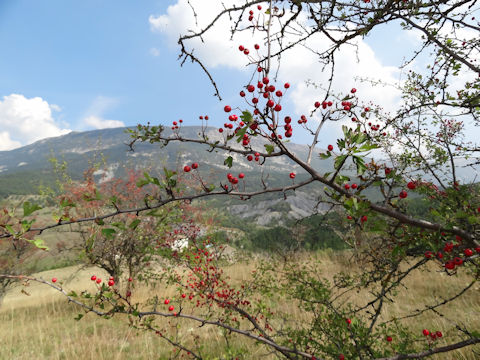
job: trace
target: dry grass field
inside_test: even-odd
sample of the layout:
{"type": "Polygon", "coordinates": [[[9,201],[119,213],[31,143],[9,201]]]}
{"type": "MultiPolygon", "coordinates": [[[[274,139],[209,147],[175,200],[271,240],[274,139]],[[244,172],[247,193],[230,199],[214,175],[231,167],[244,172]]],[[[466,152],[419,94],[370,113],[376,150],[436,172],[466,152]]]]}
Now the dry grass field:
{"type": "MultiPolygon", "coordinates": [[[[89,313],[79,321],[73,320],[80,310],[68,302],[54,290],[40,284],[32,284],[27,287],[17,287],[7,294],[0,309],[0,359],[93,359],[97,360],[118,359],[164,359],[175,358],[172,348],[163,340],[151,332],[139,331],[128,326],[125,317],[116,316],[109,321],[89,313]],[[30,295],[22,293],[22,289],[30,295]]],[[[432,303],[436,299],[447,297],[466,284],[469,278],[463,273],[453,277],[446,276],[433,266],[429,271],[417,271],[407,283],[408,288],[400,292],[395,303],[387,305],[382,317],[400,316],[418,308],[417,303],[432,303]]],[[[480,285],[476,285],[468,293],[456,302],[441,308],[444,318],[433,317],[430,312],[410,320],[409,327],[420,335],[423,328],[443,330],[445,342],[453,336],[453,323],[464,324],[476,329],[480,329],[480,285]]],[[[70,290],[95,289],[89,279],[92,273],[105,277],[98,269],[83,268],[77,266],[43,272],[36,275],[45,279],[58,278],[64,288],[70,290]]],[[[224,340],[222,332],[215,328],[203,327],[200,332],[205,351],[213,359],[229,358],[223,351],[224,340]]],[[[320,253],[313,259],[305,255],[300,257],[298,261],[315,261],[320,265],[321,273],[327,278],[346,267],[345,256],[320,253]]],[[[249,339],[237,338],[231,344],[232,348],[243,349],[245,359],[273,358],[265,348],[256,347],[249,339]]],[[[249,263],[243,262],[230,265],[225,268],[233,281],[244,280],[249,278],[257,261],[253,260],[249,263]]],[[[480,358],[480,345],[433,358],[438,359],[447,359],[472,360],[480,358]]],[[[171,296],[175,290],[159,287],[155,289],[140,288],[134,293],[135,301],[141,302],[156,292],[162,296],[171,296]]],[[[284,303],[281,310],[290,313],[300,321],[306,317],[299,307],[291,303],[284,303]]],[[[196,328],[194,324],[183,321],[174,331],[187,338],[196,328]]],[[[359,293],[354,301],[363,301],[366,295],[359,293]]]]}

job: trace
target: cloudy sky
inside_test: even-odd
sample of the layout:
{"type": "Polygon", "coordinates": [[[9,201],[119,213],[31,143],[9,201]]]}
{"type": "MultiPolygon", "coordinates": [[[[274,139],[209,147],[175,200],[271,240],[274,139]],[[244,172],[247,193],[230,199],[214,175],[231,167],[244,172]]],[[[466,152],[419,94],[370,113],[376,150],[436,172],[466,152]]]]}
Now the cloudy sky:
{"type": "MultiPolygon", "coordinates": [[[[62,135],[66,132],[135,125],[139,123],[167,124],[182,118],[187,125],[198,125],[198,115],[210,114],[210,125],[219,126],[225,122],[224,105],[244,106],[237,93],[249,82],[252,70],[237,49],[239,43],[252,48],[255,40],[251,34],[243,33],[230,42],[227,22],[220,23],[216,29],[205,36],[205,44],[193,43],[196,55],[204,61],[217,81],[223,98],[221,103],[213,95],[213,89],[206,76],[197,65],[188,62],[182,67],[177,59],[179,50],[176,44],[179,34],[197,26],[186,0],[119,0],[47,1],[17,0],[13,1],[0,1],[0,41],[2,48],[0,59],[0,150],[8,150],[48,137],[62,135]]],[[[398,94],[394,90],[360,84],[353,78],[358,74],[396,84],[402,76],[397,67],[417,39],[415,35],[402,33],[391,27],[377,32],[358,44],[359,63],[353,48],[346,48],[338,59],[335,89],[343,92],[355,86],[363,98],[381,103],[388,108],[393,108],[398,100],[398,94]]],[[[299,116],[312,110],[313,102],[322,97],[322,91],[305,86],[305,79],[321,83],[326,79],[314,57],[308,50],[299,49],[284,56],[278,82],[288,81],[293,85],[283,103],[285,115],[299,116]]],[[[200,26],[209,21],[220,6],[220,0],[194,0],[200,26]]],[[[326,140],[335,135],[337,130],[326,127],[326,140]]],[[[322,47],[322,39],[313,40],[312,46],[322,47]]],[[[305,143],[306,137],[301,135],[293,141],[305,143]]]]}

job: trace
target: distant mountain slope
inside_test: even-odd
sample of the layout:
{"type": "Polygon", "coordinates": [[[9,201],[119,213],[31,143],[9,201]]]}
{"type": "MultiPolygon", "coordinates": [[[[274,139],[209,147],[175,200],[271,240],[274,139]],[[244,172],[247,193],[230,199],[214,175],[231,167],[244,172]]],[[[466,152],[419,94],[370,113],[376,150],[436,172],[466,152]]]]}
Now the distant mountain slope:
{"type": "MultiPolygon", "coordinates": [[[[209,152],[207,147],[200,144],[173,142],[163,149],[159,144],[139,143],[135,145],[135,151],[131,152],[126,144],[130,141],[129,134],[125,133],[126,128],[116,128],[82,132],[74,132],[58,137],[45,139],[24,147],[9,151],[0,152],[0,196],[4,197],[14,194],[28,194],[37,193],[39,185],[48,185],[53,183],[55,178],[49,158],[55,157],[58,161],[67,161],[69,175],[75,179],[81,179],[84,171],[96,161],[105,160],[106,167],[96,173],[100,176],[122,176],[125,169],[148,169],[153,173],[162,171],[163,166],[174,167],[199,162],[202,175],[208,178],[208,182],[218,185],[226,182],[226,173],[245,172],[248,189],[258,189],[262,187],[261,178],[263,170],[264,181],[270,186],[283,186],[291,183],[289,173],[294,170],[298,175],[297,179],[301,179],[303,170],[287,158],[271,158],[262,166],[237,154],[230,154],[234,160],[234,166],[229,170],[223,163],[228,154],[221,150],[209,152]]],[[[282,222],[281,217],[296,218],[310,214],[321,191],[313,186],[308,195],[301,191],[291,195],[286,207],[277,205],[274,214],[259,216],[278,202],[278,195],[261,197],[250,202],[242,202],[226,199],[219,202],[224,206],[228,206],[232,213],[242,218],[255,217],[257,223],[263,225],[272,221],[282,222]]],[[[321,161],[317,155],[313,157],[313,165],[322,172],[332,167],[331,160],[321,161]]],[[[181,135],[188,138],[197,138],[201,128],[193,126],[182,128],[181,135]]],[[[289,144],[290,149],[305,159],[308,151],[307,145],[289,144]]],[[[221,136],[215,128],[208,128],[206,132],[211,140],[222,140],[221,136]]],[[[255,149],[265,151],[263,139],[255,139],[252,144],[255,149]]],[[[172,134],[171,129],[165,129],[166,136],[172,134]]]]}

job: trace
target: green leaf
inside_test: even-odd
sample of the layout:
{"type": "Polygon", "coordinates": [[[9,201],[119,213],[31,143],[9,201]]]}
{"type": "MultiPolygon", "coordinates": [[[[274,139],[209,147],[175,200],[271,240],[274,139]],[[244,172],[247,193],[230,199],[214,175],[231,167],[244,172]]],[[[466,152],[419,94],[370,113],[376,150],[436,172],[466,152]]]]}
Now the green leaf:
{"type": "Polygon", "coordinates": [[[43,240],[39,238],[35,238],[37,239],[31,240],[28,241],[37,247],[37,248],[48,251],[49,249],[45,244],[43,240]]]}
{"type": "Polygon", "coordinates": [[[112,238],[115,233],[116,233],[115,229],[107,228],[106,229],[102,229],[101,231],[104,236],[108,238],[112,238]]]}
{"type": "Polygon", "coordinates": [[[348,156],[349,155],[339,155],[335,160],[334,164],[334,168],[337,170],[341,167],[345,160],[348,156]]]}
{"type": "Polygon", "coordinates": [[[329,151],[328,153],[324,154],[326,153],[319,153],[320,158],[323,159],[327,159],[331,157],[331,153],[329,151]]]}
{"type": "Polygon", "coordinates": [[[68,296],[73,297],[78,297],[78,296],[76,292],[72,290],[72,292],[71,290],[68,294],[68,296]]]}
{"type": "Polygon", "coordinates": [[[129,225],[129,228],[135,230],[138,226],[140,224],[141,220],[137,218],[138,219],[133,220],[129,225]]]}
{"type": "Polygon", "coordinates": [[[252,122],[253,118],[253,115],[248,111],[244,111],[243,110],[242,115],[240,115],[241,120],[248,125],[252,122]]]}
{"type": "Polygon", "coordinates": [[[26,201],[23,205],[24,216],[28,216],[32,214],[34,212],[38,210],[42,209],[42,207],[36,204],[31,204],[30,202],[26,201]]]}
{"type": "Polygon", "coordinates": [[[233,160],[232,156],[229,156],[225,159],[224,164],[224,165],[229,166],[227,167],[231,168],[233,164],[233,160]]]}
{"type": "Polygon", "coordinates": [[[357,156],[353,156],[353,160],[356,165],[357,169],[357,174],[359,175],[363,175],[366,169],[366,166],[362,157],[357,156]]]}
{"type": "Polygon", "coordinates": [[[268,154],[270,155],[274,150],[274,146],[269,144],[265,144],[264,147],[265,147],[268,154]]]}
{"type": "Polygon", "coordinates": [[[243,136],[244,136],[248,128],[246,125],[245,127],[241,128],[236,134],[237,138],[237,142],[239,143],[243,140],[243,136]]]}
{"type": "Polygon", "coordinates": [[[74,318],[74,320],[78,321],[82,319],[84,315],[82,314],[78,314],[77,317],[74,318]]]}

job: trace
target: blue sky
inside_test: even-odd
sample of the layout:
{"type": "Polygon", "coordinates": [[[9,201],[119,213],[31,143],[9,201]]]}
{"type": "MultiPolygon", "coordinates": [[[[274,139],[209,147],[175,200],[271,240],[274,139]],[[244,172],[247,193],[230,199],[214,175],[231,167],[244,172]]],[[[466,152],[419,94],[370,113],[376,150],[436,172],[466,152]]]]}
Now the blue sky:
{"type": "MultiPolygon", "coordinates": [[[[3,51],[0,60],[0,150],[6,150],[30,143],[43,137],[59,135],[71,130],[81,131],[98,128],[149,122],[167,124],[182,117],[187,125],[196,125],[198,115],[211,114],[211,125],[221,126],[225,119],[222,109],[227,102],[233,106],[239,104],[238,91],[247,83],[251,73],[244,65],[245,61],[236,50],[239,43],[254,41],[247,36],[229,43],[227,28],[220,28],[207,38],[204,46],[197,45],[198,53],[215,77],[225,101],[220,103],[213,95],[213,89],[206,76],[196,64],[186,63],[182,68],[177,58],[179,51],[176,42],[179,33],[194,26],[191,14],[184,0],[103,0],[63,1],[0,0],[0,42],[3,51]]],[[[353,80],[353,74],[379,74],[384,81],[397,81],[400,75],[395,67],[400,64],[401,56],[415,38],[403,36],[393,26],[384,31],[378,31],[362,42],[362,55],[366,60],[357,65],[352,52],[343,57],[343,69],[339,74],[339,91],[347,91],[352,87],[363,88],[353,80]]],[[[303,81],[309,78],[322,82],[322,76],[310,55],[295,53],[290,59],[286,57],[280,80],[293,82],[291,96],[285,99],[283,108],[293,116],[308,113],[314,100],[322,94],[306,87],[303,81]]],[[[381,97],[391,107],[398,99],[398,94],[392,93],[386,97],[383,89],[373,90],[365,85],[365,93],[371,98],[381,97]]],[[[208,22],[220,1],[201,2],[197,9],[201,18],[208,22]]],[[[336,130],[326,127],[327,134],[334,135],[336,130]]],[[[295,142],[305,142],[305,136],[301,135],[295,142]]]]}

